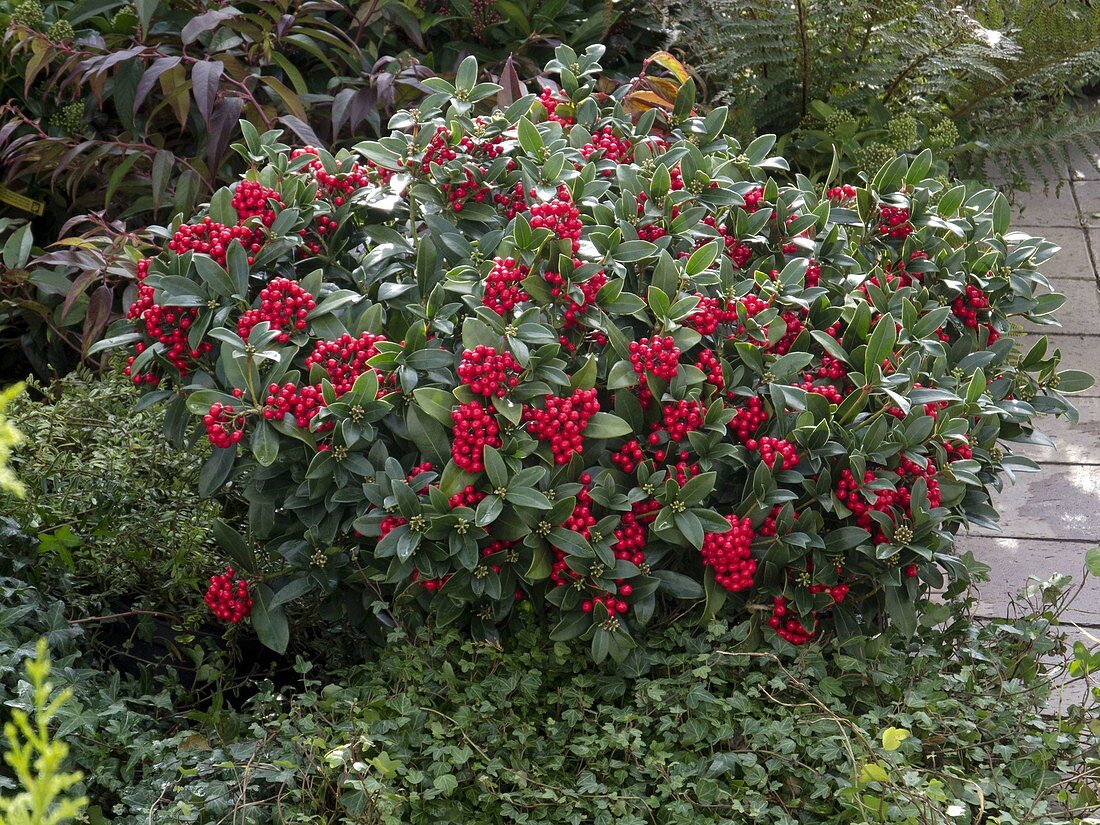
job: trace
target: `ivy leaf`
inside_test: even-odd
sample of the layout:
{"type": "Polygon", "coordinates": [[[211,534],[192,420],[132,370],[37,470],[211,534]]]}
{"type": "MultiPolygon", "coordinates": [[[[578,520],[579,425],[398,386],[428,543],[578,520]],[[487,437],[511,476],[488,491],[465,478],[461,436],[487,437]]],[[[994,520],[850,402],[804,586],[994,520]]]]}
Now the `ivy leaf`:
{"type": "Polygon", "coordinates": [[[901,743],[911,736],[910,732],[904,729],[893,727],[888,727],[882,733],[882,746],[885,751],[893,751],[897,750],[901,743]]]}
{"type": "Polygon", "coordinates": [[[1100,546],[1089,548],[1085,555],[1085,566],[1088,572],[1093,576],[1100,577],[1100,546]]]}
{"type": "Polygon", "coordinates": [[[888,775],[885,769],[880,765],[876,763],[864,764],[861,771],[859,780],[860,784],[866,784],[874,782],[885,783],[889,781],[888,775]]]}

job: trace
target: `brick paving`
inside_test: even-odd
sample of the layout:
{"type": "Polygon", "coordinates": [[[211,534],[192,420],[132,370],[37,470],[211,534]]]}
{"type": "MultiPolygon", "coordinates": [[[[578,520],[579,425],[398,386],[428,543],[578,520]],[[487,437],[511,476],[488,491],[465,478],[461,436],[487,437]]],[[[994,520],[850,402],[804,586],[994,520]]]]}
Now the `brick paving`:
{"type": "MultiPolygon", "coordinates": [[[[988,616],[1006,615],[1010,599],[1034,576],[1045,578],[1055,573],[1067,573],[1081,580],[1085,550],[1100,543],[1100,388],[1096,387],[1073,397],[1081,418],[1076,426],[1063,419],[1038,418],[1037,427],[1054,441],[1055,447],[1014,447],[1043,464],[1041,473],[1019,475],[1015,484],[1008,483],[994,501],[1001,513],[1001,531],[975,530],[960,538],[960,548],[992,566],[992,580],[981,587],[981,611],[988,616]]],[[[1041,330],[1063,354],[1063,366],[1100,374],[1100,278],[1097,267],[1100,249],[1100,159],[1072,154],[1067,165],[1049,174],[1048,192],[1038,183],[1031,192],[1018,195],[1013,229],[1050,239],[1063,249],[1042,268],[1055,290],[1068,296],[1066,305],[1056,314],[1061,326],[1041,330]]],[[[1091,579],[1065,618],[1079,625],[1085,634],[1100,636],[1100,580],[1091,579]]]]}

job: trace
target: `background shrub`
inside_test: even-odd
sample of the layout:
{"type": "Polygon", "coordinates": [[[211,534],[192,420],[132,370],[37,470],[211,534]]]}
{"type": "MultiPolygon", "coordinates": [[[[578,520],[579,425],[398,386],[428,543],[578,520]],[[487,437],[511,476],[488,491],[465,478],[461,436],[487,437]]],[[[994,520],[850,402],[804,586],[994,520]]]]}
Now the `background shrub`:
{"type": "Polygon", "coordinates": [[[1057,167],[1055,153],[1067,145],[1096,146],[1100,121],[1094,111],[1073,106],[1073,95],[1100,80],[1100,19],[1087,2],[1046,3],[1041,0],[991,0],[959,6],[948,2],[856,2],[823,3],[801,0],[754,0],[750,3],[707,0],[697,3],[658,4],[676,47],[702,72],[717,102],[730,104],[738,132],[791,134],[792,160],[803,169],[827,170],[836,145],[844,167],[876,168],[894,153],[925,145],[944,152],[962,170],[984,178],[983,164],[1014,175],[1020,184],[1032,170],[1042,176],[1044,162],[1057,167]]]}
{"type": "MultiPolygon", "coordinates": [[[[384,0],[362,4],[326,3],[146,3],[135,6],[119,0],[97,2],[4,0],[0,4],[0,187],[0,212],[23,218],[35,213],[33,235],[50,254],[21,255],[0,270],[0,296],[5,313],[0,339],[0,374],[21,380],[29,365],[42,379],[77,365],[116,311],[133,262],[119,255],[120,242],[133,243],[125,229],[188,213],[245,168],[227,147],[240,136],[238,120],[245,119],[261,130],[284,126],[301,142],[331,149],[379,132],[390,113],[426,93],[419,80],[436,73],[452,74],[462,56],[472,52],[518,97],[562,39],[581,47],[608,36],[617,44],[616,63],[628,64],[653,37],[626,3],[584,0],[457,3],[384,0]]],[[[0,218],[0,246],[18,242],[17,225],[0,218]]]]}
{"type": "Polygon", "coordinates": [[[202,457],[170,447],[159,433],[163,420],[156,410],[135,410],[139,398],[132,385],[114,372],[98,378],[77,372],[46,387],[35,384],[9,408],[10,421],[24,433],[24,446],[14,454],[11,465],[28,492],[24,500],[6,499],[2,513],[27,537],[22,547],[38,567],[56,570],[37,579],[47,590],[60,572],[72,575],[78,595],[68,590],[64,596],[83,616],[135,609],[154,610],[195,618],[196,596],[209,572],[213,541],[210,527],[220,508],[210,500],[200,501],[195,493],[202,457]]]}
{"type": "Polygon", "coordinates": [[[489,66],[498,66],[513,50],[524,59],[518,66],[543,65],[549,30],[567,34],[582,46],[604,36],[619,18],[615,5],[575,0],[544,9],[537,3],[509,4],[504,14],[485,2],[471,15],[469,4],[380,2],[363,5],[288,3],[280,11],[247,1],[233,6],[170,4],[131,6],[121,2],[38,4],[37,0],[6,1],[0,12],[4,33],[6,119],[0,142],[6,169],[3,183],[34,199],[49,198],[50,213],[71,216],[76,210],[109,209],[113,217],[142,219],[188,211],[237,173],[227,146],[240,135],[238,121],[245,118],[262,131],[282,123],[308,145],[330,146],[380,130],[386,113],[420,93],[417,80],[432,72],[451,72],[468,49],[483,53],[489,66]]]}
{"type": "Polygon", "coordinates": [[[435,93],[414,113],[397,114],[394,134],[337,156],[286,147],[248,127],[241,152],[257,166],[238,186],[219,191],[195,222],[166,227],[167,251],[141,264],[139,296],[110,346],[137,342],[126,372],[156,400],[168,401],[172,439],[199,428],[216,447],[199,480],[205,494],[229,482],[250,503],[247,534],[221,536],[238,572],[253,579],[252,602],[235,589],[215,598],[235,621],[251,606],[259,638],[278,650],[288,643],[287,604],[301,598],[326,617],[374,629],[426,613],[492,636],[517,613],[561,611],[553,639],[586,638],[596,659],[625,657],[641,627],[677,599],[705,601],[704,612],[752,616],[754,632],[798,645],[829,629],[848,639],[892,621],[912,634],[922,594],[968,572],[952,551],[957,528],[996,521],[989,495],[1003,471],[1036,469],[1004,443],[1029,438],[1036,413],[1075,414],[1063,395],[1091,385],[1084,373],[1058,370],[1060,355],[1043,339],[1024,354],[1010,331],[1010,318],[1043,324],[1060,304],[1037,269],[1056,247],[1038,239],[1005,240],[1011,212],[1003,196],[928,179],[931,154],[889,162],[873,176],[825,192],[800,176],[793,185],[771,176],[787,167],[765,136],[744,147],[721,136],[725,109],[692,118],[690,81],[660,124],[657,109],[629,119],[636,86],[595,94],[598,48],[579,56],[564,46],[553,64],[569,97],[524,98],[490,117],[473,112],[499,92],[465,60],[455,81],[426,80],[435,93]]]}
{"type": "Polygon", "coordinates": [[[65,237],[58,238],[50,251],[37,246],[30,222],[0,217],[0,345],[0,376],[24,377],[29,370],[44,379],[64,374],[78,365],[99,366],[100,359],[87,358],[88,347],[98,341],[109,323],[119,317],[118,299],[133,277],[133,261],[125,250],[139,240],[119,223],[108,223],[98,216],[89,216],[87,220],[78,218],[68,222],[61,229],[65,237]]]}

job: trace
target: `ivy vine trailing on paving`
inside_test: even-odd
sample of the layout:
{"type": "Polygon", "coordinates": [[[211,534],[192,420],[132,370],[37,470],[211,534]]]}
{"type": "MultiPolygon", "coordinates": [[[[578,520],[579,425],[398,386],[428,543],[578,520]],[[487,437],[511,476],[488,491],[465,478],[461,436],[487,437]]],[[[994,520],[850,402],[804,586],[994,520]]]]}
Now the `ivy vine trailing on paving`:
{"type": "Polygon", "coordinates": [[[265,643],[283,650],[290,636],[286,607],[298,599],[380,636],[384,624],[414,625],[425,615],[490,636],[529,614],[557,613],[552,639],[590,638],[593,658],[624,657],[651,618],[682,610],[675,600],[705,600],[704,615],[751,616],[755,639],[786,646],[833,634],[849,639],[891,622],[913,634],[923,593],[968,576],[952,545],[958,526],[995,521],[988,491],[1014,472],[1037,467],[1008,446],[1032,438],[1036,414],[1076,415],[1064,395],[1092,384],[1084,373],[1063,370],[1044,337],[1024,354],[1010,320],[1047,324],[1062,301],[1036,269],[1057,250],[1050,242],[1009,233],[1010,209],[1003,196],[930,179],[931,154],[893,160],[874,174],[823,190],[799,175],[791,181],[769,135],[743,147],[723,135],[725,109],[696,114],[691,81],[684,80],[673,106],[648,108],[630,87],[597,93],[600,48],[578,55],[563,47],[547,70],[560,76],[563,92],[523,97],[504,110],[481,113],[497,86],[478,82],[474,59],[464,62],[453,84],[436,77],[420,109],[396,114],[390,135],[335,156],[310,148],[294,150],[242,124],[247,142],[235,148],[254,165],[244,181],[216,193],[204,213],[161,230],[166,250],[138,264],[139,286],[127,320],[102,347],[133,345],[127,372],[155,401],[166,401],[171,434],[205,433],[216,447],[201,476],[204,495],[230,484],[249,504],[247,536],[220,525],[220,541],[235,565],[222,582],[265,643]]]}

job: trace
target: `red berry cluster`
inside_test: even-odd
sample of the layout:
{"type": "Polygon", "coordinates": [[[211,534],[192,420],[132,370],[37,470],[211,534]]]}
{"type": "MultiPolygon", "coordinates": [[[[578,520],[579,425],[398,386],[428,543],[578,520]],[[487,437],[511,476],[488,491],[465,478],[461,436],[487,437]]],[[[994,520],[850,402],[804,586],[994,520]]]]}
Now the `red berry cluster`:
{"type": "MultiPolygon", "coordinates": [[[[340,207],[345,201],[345,197],[369,185],[371,181],[369,171],[356,162],[352,163],[346,172],[329,173],[320,158],[316,157],[303,167],[313,175],[318,184],[317,198],[331,197],[334,204],[340,207]]],[[[291,151],[291,160],[307,155],[319,156],[319,150],[315,147],[308,146],[291,151]]],[[[376,169],[385,182],[392,174],[388,170],[376,169]]]]}
{"type": "Polygon", "coordinates": [[[647,223],[637,227],[637,233],[639,240],[653,242],[668,234],[665,228],[656,223],[647,223]]]}
{"type": "Polygon", "coordinates": [[[487,493],[477,490],[473,485],[468,485],[461,490],[450,497],[449,502],[450,509],[454,509],[460,507],[474,508],[482,500],[486,497],[487,493]]]}
{"type": "MultiPolygon", "coordinates": [[[[506,552],[515,546],[519,542],[496,539],[481,549],[481,557],[487,559],[498,554],[506,552]]],[[[496,574],[500,573],[502,569],[501,565],[497,563],[490,563],[489,567],[492,572],[496,574]]]]}
{"type": "Polygon", "coordinates": [[[731,592],[739,592],[753,587],[757,564],[751,553],[751,545],[755,535],[751,521],[748,517],[740,519],[735,515],[726,515],[726,520],[730,525],[731,530],[721,533],[706,533],[701,551],[703,564],[715,571],[715,579],[720,586],[731,592]]]}
{"type": "Polygon", "coordinates": [[[573,203],[571,194],[567,186],[563,184],[558,187],[556,198],[549,201],[537,203],[530,207],[530,224],[532,228],[547,228],[558,238],[570,240],[574,253],[579,250],[582,227],[579,211],[573,203]]]}
{"type": "Polygon", "coordinates": [[[660,429],[666,431],[670,442],[678,442],[687,437],[687,433],[698,429],[703,425],[704,410],[700,402],[692,400],[682,400],[671,402],[667,402],[663,405],[660,429]]]}
{"type": "Polygon", "coordinates": [[[726,323],[734,319],[735,315],[717,299],[697,293],[698,302],[696,307],[684,322],[702,335],[713,335],[721,324],[726,323]]]}
{"type": "Polygon", "coordinates": [[[281,196],[278,192],[255,181],[246,180],[239,183],[233,195],[231,204],[236,211],[241,222],[253,217],[259,217],[264,226],[270,227],[274,223],[276,216],[276,211],[271,202],[275,203],[278,208],[282,206],[281,196]]]}
{"type": "Polygon", "coordinates": [[[253,230],[243,226],[230,226],[212,221],[211,217],[206,217],[198,224],[180,226],[167,244],[167,248],[178,255],[182,255],[189,251],[206,254],[222,266],[226,266],[226,256],[229,245],[234,242],[240,243],[249,255],[249,263],[252,263],[252,256],[261,249],[262,235],[259,230],[253,230]]]}
{"type": "Polygon", "coordinates": [[[387,514],[383,519],[379,527],[379,540],[383,539],[391,532],[398,527],[408,523],[404,517],[391,514],[387,514]]]}
{"type": "Polygon", "coordinates": [[[287,383],[282,386],[273,383],[268,386],[268,393],[265,398],[264,419],[282,421],[288,413],[294,416],[296,426],[301,429],[309,429],[311,421],[325,407],[321,387],[309,385],[301,387],[293,383],[287,383]]]}
{"type": "MultiPolygon", "coordinates": [[[[899,510],[903,516],[911,517],[911,487],[916,478],[926,478],[928,503],[932,507],[938,507],[942,501],[938,482],[934,477],[937,471],[935,466],[929,459],[924,468],[908,458],[902,457],[895,472],[898,478],[896,489],[875,490],[873,501],[869,502],[859,491],[860,485],[848,469],[841,471],[836,490],[837,498],[852,512],[857,525],[872,532],[872,541],[876,544],[888,543],[889,539],[871,516],[872,511],[883,513],[897,520],[891,510],[899,510]]],[[[868,469],[864,472],[863,483],[869,484],[878,478],[876,471],[868,469]]]]}
{"type": "Polygon", "coordinates": [[[386,340],[384,336],[365,332],[356,338],[347,333],[333,341],[319,341],[305,362],[307,371],[315,364],[320,365],[325,371],[337,395],[342,395],[353,387],[355,380],[369,368],[366,362],[378,353],[376,343],[386,340]]]}
{"type": "Polygon", "coordinates": [[[569,104],[570,102],[565,96],[549,88],[544,88],[541,93],[537,101],[545,108],[547,115],[547,120],[556,122],[564,126],[570,126],[576,122],[573,117],[565,115],[559,115],[556,110],[559,104],[569,104]]]}
{"type": "Polygon", "coordinates": [[[762,398],[754,396],[748,399],[745,406],[741,407],[728,426],[735,434],[742,443],[747,443],[752,440],[762,424],[767,421],[767,413],[764,408],[762,398]]]}
{"type": "MultiPolygon", "coordinates": [[[[978,287],[967,284],[964,295],[957,297],[952,304],[952,312],[956,317],[960,318],[967,328],[976,329],[983,324],[979,319],[979,313],[987,313],[991,305],[988,295],[978,287]]],[[[990,324],[985,324],[988,331],[988,338],[989,344],[995,343],[999,338],[999,332],[990,324]]]]}
{"type": "MultiPolygon", "coordinates": [[[[888,285],[894,286],[895,288],[912,286],[914,281],[923,281],[923,274],[918,272],[908,273],[906,266],[907,262],[903,260],[898,260],[894,262],[887,261],[884,266],[885,276],[880,283],[879,275],[873,275],[866,283],[881,287],[888,285]]],[[[909,256],[908,263],[915,260],[928,259],[928,254],[922,251],[915,251],[909,256]]],[[[860,290],[866,296],[868,292],[866,285],[861,285],[860,290]]]]}
{"type": "MultiPolygon", "coordinates": [[[[730,316],[731,320],[739,319],[743,311],[746,318],[752,318],[768,309],[771,305],[767,300],[751,293],[735,300],[730,307],[730,316]]],[[[735,334],[728,336],[730,340],[738,339],[746,333],[744,324],[738,323],[735,334]]],[[[749,343],[760,345],[760,342],[751,339],[749,343]]]]}
{"type": "Polygon", "coordinates": [[[512,310],[517,304],[527,301],[530,297],[519,284],[527,277],[529,270],[513,258],[495,258],[493,267],[487,276],[484,287],[483,304],[498,314],[503,315],[512,310]]]}
{"type": "MultiPolygon", "coordinates": [[[[431,165],[434,163],[442,166],[450,161],[457,159],[459,153],[450,143],[450,130],[444,126],[438,126],[425,148],[424,154],[420,164],[420,172],[425,175],[431,174],[431,165]]],[[[470,141],[467,136],[463,140],[470,141]]]]}
{"type": "Polygon", "coordinates": [[[808,264],[804,277],[804,281],[806,288],[812,288],[820,285],[821,271],[821,265],[812,259],[808,264]]]}
{"type": "Polygon", "coordinates": [[[620,449],[611,455],[611,461],[625,473],[632,473],[644,459],[644,453],[640,444],[636,439],[632,439],[624,444],[620,449]]]}
{"type": "Polygon", "coordinates": [[[580,476],[579,480],[582,486],[576,497],[576,505],[571,513],[562,524],[563,528],[578,533],[587,539],[591,537],[591,529],[597,522],[591,511],[592,501],[589,491],[592,479],[590,474],[585,473],[580,476]]]}
{"type": "Polygon", "coordinates": [[[420,571],[414,569],[413,573],[411,578],[413,582],[420,582],[424,588],[429,593],[434,593],[444,586],[451,577],[450,573],[441,577],[428,579],[422,579],[420,571]]]}
{"type": "Polygon", "coordinates": [[[305,258],[311,255],[319,255],[322,251],[321,243],[325,240],[325,236],[332,236],[339,228],[340,224],[336,219],[323,215],[315,215],[309,227],[298,232],[304,241],[304,248],[299,250],[300,257],[305,258]]]}
{"type": "Polygon", "coordinates": [[[783,439],[766,436],[759,439],[758,444],[756,439],[749,439],[746,443],[746,447],[751,451],[759,450],[762,462],[776,472],[785,468],[792,469],[799,463],[800,459],[796,445],[783,439]]]}
{"type": "Polygon", "coordinates": [[[799,619],[789,615],[787,606],[788,600],[782,596],[774,598],[772,615],[768,621],[768,625],[781,637],[790,643],[797,646],[809,642],[813,636],[813,630],[807,630],[799,619]]]}
{"type": "Polygon", "coordinates": [[[491,346],[479,345],[473,350],[464,350],[460,364],[457,368],[457,374],[462,383],[469,386],[474,393],[486,397],[504,398],[509,390],[517,386],[522,370],[510,352],[501,353],[491,346]]]}
{"type": "Polygon", "coordinates": [[[694,365],[706,375],[706,382],[710,384],[719,390],[723,389],[725,385],[725,381],[722,367],[720,362],[714,351],[707,349],[703,349],[700,353],[694,365]]]}
{"type": "MultiPolygon", "coordinates": [[[[782,508],[776,504],[772,509],[758,529],[758,535],[773,537],[778,535],[778,519],[782,508]]],[[[794,513],[792,517],[797,518],[797,513],[794,513]]]]}
{"type": "Polygon", "coordinates": [[[452,411],[451,415],[454,425],[452,448],[452,457],[459,467],[471,473],[480,473],[484,468],[484,446],[500,447],[502,442],[499,436],[500,428],[493,413],[475,400],[464,404],[452,411]]]}
{"type": "MultiPolygon", "coordinates": [[[[429,473],[434,470],[433,464],[429,461],[425,461],[412,467],[405,480],[410,483],[414,481],[419,475],[429,473]]],[[[428,486],[424,485],[421,489],[417,491],[417,495],[425,495],[428,491],[428,486]]]]}
{"type": "MultiPolygon", "coordinates": [[[[585,160],[589,160],[594,155],[599,153],[601,159],[619,163],[630,163],[633,158],[633,148],[630,139],[615,136],[613,128],[608,125],[595,131],[588,143],[581,147],[581,154],[585,160]]],[[[613,175],[613,169],[607,169],[602,173],[606,178],[613,175]]]]}
{"type": "MultiPolygon", "coordinates": [[[[198,308],[162,306],[155,302],[153,288],[144,283],[139,283],[136,301],[128,308],[127,317],[132,321],[143,321],[145,334],[164,347],[161,356],[177,369],[181,375],[186,374],[198,359],[212,351],[213,345],[208,341],[202,341],[197,348],[192,348],[189,342],[189,331],[198,314],[198,308]]],[[[130,366],[135,359],[131,357],[124,372],[137,383],[156,383],[149,373],[143,376],[132,376],[130,366]]],[[[139,355],[146,350],[146,343],[137,343],[134,351],[139,355]]]]}
{"type": "Polygon", "coordinates": [[[943,445],[949,461],[962,460],[968,460],[973,458],[973,451],[971,447],[964,443],[957,443],[949,441],[943,445]]]}
{"type": "Polygon", "coordinates": [[[909,223],[910,213],[908,209],[898,207],[882,206],[880,210],[881,223],[878,231],[885,236],[897,240],[905,240],[913,231],[913,226],[909,223]]]}
{"type": "Polygon", "coordinates": [[[855,199],[857,195],[856,188],[848,184],[841,185],[829,188],[826,192],[826,197],[831,201],[838,203],[842,203],[855,199]]]}
{"type": "Polygon", "coordinates": [[[832,404],[840,404],[843,400],[843,395],[836,385],[832,384],[817,385],[813,376],[807,375],[802,378],[801,384],[794,385],[807,392],[821,395],[825,398],[832,404]]]}
{"type": "MultiPolygon", "coordinates": [[[[807,585],[807,591],[814,595],[827,593],[834,602],[838,604],[843,602],[849,592],[849,586],[841,581],[836,584],[829,585],[822,583],[807,585]]],[[[806,577],[812,577],[814,569],[813,562],[807,562],[806,571],[806,577]]],[[[837,565],[835,569],[838,576],[842,573],[842,568],[837,565]]]]}
{"type": "Polygon", "coordinates": [[[764,196],[764,186],[758,186],[748,192],[743,196],[744,200],[744,210],[749,213],[753,213],[758,210],[763,202],[764,196]]]}
{"type": "Polygon", "coordinates": [[[630,360],[636,374],[643,378],[648,373],[665,380],[671,380],[678,372],[681,352],[671,336],[662,337],[656,336],[651,339],[645,338],[629,343],[630,360]]]}
{"type": "MultiPolygon", "coordinates": [[[[552,272],[544,272],[544,278],[551,287],[550,291],[551,297],[557,298],[565,295],[568,303],[564,311],[562,325],[565,330],[575,329],[579,327],[578,315],[582,314],[587,307],[595,304],[598,292],[607,282],[607,276],[601,271],[584,281],[574,283],[582,292],[582,299],[579,304],[567,291],[564,278],[560,273],[552,272]]],[[[581,261],[574,261],[575,266],[580,266],[581,261]]]]}
{"type": "Polygon", "coordinates": [[[629,609],[629,605],[624,601],[620,599],[616,599],[611,593],[603,596],[595,596],[590,600],[582,601],[581,608],[584,613],[592,613],[596,604],[603,604],[610,614],[625,614],[629,609]]]}
{"type": "Polygon", "coordinates": [[[785,331],[781,337],[775,344],[768,347],[768,351],[780,355],[787,354],[800,334],[806,328],[801,316],[795,311],[782,312],[780,318],[785,325],[785,331]]]}
{"type": "Polygon", "coordinates": [[[670,476],[681,488],[685,485],[689,479],[698,475],[700,471],[699,465],[695,463],[688,463],[687,459],[690,454],[688,451],[680,451],[680,459],[672,468],[672,472],[670,476]]]}
{"type": "Polygon", "coordinates": [[[210,577],[210,584],[205,596],[206,604],[218,619],[236,624],[251,615],[252,599],[249,594],[247,581],[243,579],[236,579],[236,571],[228,566],[223,574],[216,574],[210,577]]]}
{"type": "MultiPolygon", "coordinates": [[[[564,529],[576,532],[587,539],[591,537],[591,529],[598,521],[591,512],[592,500],[589,492],[592,476],[586,473],[579,478],[583,488],[577,494],[574,509],[561,525],[564,529]]],[[[566,560],[566,553],[558,548],[553,548],[555,559],[551,569],[550,579],[557,585],[565,585],[579,578],[578,574],[570,568],[566,560]]]]}
{"type": "Polygon", "coordinates": [[[231,405],[224,405],[216,401],[203,418],[208,438],[215,447],[227,448],[243,440],[244,417],[236,414],[235,408],[231,405]]]}
{"type": "Polygon", "coordinates": [[[308,313],[317,306],[312,295],[304,290],[297,281],[284,278],[275,278],[259,294],[260,307],[247,310],[238,321],[238,335],[247,342],[251,330],[259,323],[267,321],[272,330],[281,330],[276,339],[279,343],[287,343],[290,339],[290,329],[300,332],[306,330],[308,313]]]}
{"type": "MultiPolygon", "coordinates": [[[[923,405],[924,413],[933,418],[937,418],[939,411],[949,406],[949,402],[945,401],[940,401],[936,402],[929,402],[923,405]]],[[[897,407],[888,407],[886,412],[900,420],[904,419],[906,415],[902,409],[897,407]]],[[[913,389],[920,389],[924,386],[919,382],[913,382],[913,389]]]]}
{"type": "Polygon", "coordinates": [[[752,251],[749,246],[732,235],[729,230],[724,224],[720,223],[712,216],[703,217],[703,223],[715,229],[723,240],[726,254],[737,268],[744,268],[752,256],[752,251]]]}
{"type": "MultiPolygon", "coordinates": [[[[517,182],[510,188],[493,194],[493,201],[502,212],[508,220],[512,220],[516,215],[527,211],[528,207],[527,195],[522,182],[517,182]]],[[[510,164],[515,162],[510,160],[510,164]]]]}
{"type": "Polygon", "coordinates": [[[455,212],[462,212],[468,203],[483,203],[490,195],[490,189],[485,185],[477,181],[472,170],[466,169],[463,173],[464,179],[458,183],[445,183],[440,186],[447,206],[455,212]]]}
{"type": "Polygon", "coordinates": [[[549,396],[545,400],[545,409],[525,408],[522,419],[529,424],[528,430],[537,440],[548,442],[555,460],[559,465],[568,464],[573,454],[583,452],[583,432],[591,417],[600,410],[596,389],[574,391],[570,397],[549,396]]]}
{"type": "Polygon", "coordinates": [[[615,530],[616,543],[612,547],[616,559],[628,561],[639,567],[644,564],[647,539],[646,526],[652,523],[661,507],[660,503],[653,499],[632,503],[631,512],[622,514],[619,525],[615,530]]]}

